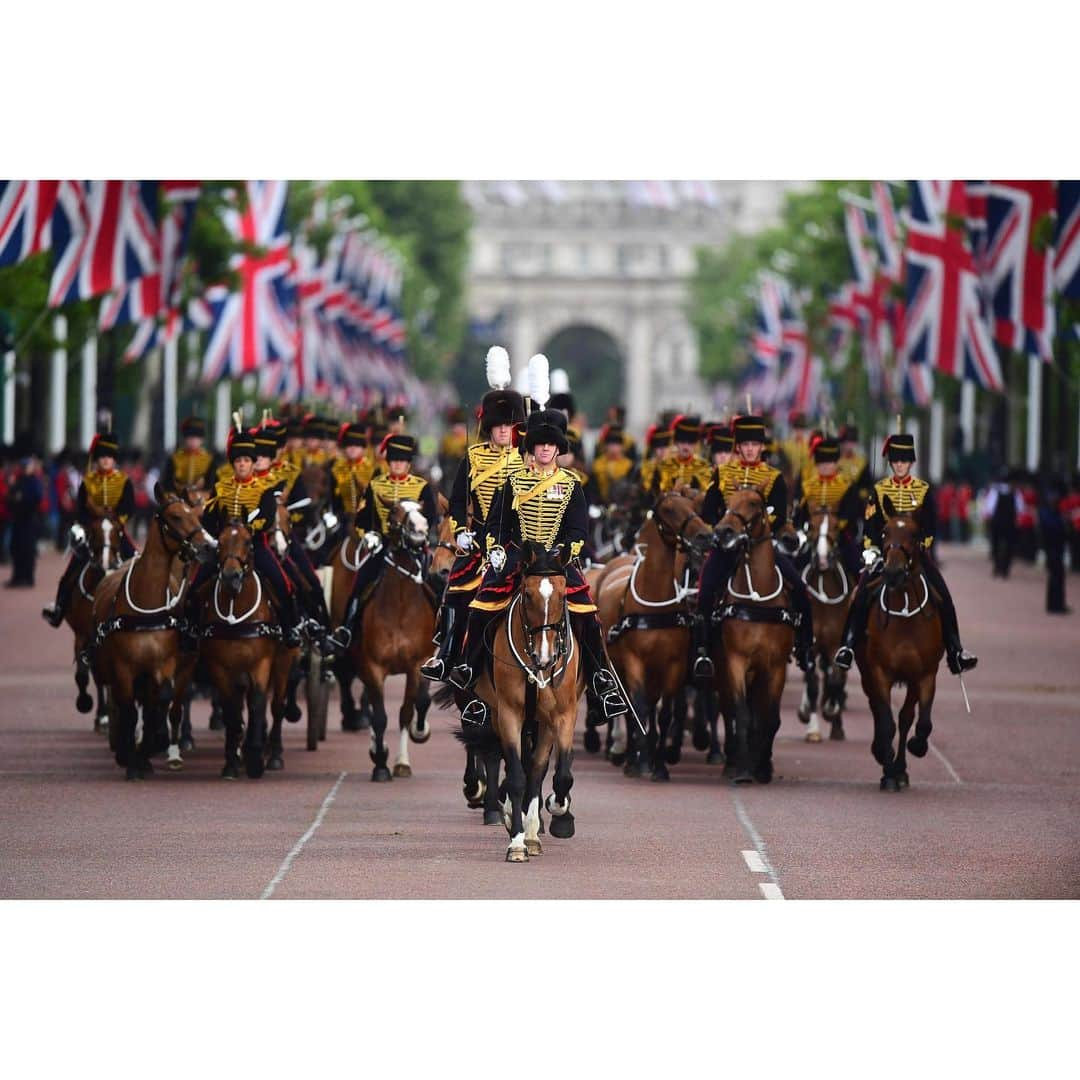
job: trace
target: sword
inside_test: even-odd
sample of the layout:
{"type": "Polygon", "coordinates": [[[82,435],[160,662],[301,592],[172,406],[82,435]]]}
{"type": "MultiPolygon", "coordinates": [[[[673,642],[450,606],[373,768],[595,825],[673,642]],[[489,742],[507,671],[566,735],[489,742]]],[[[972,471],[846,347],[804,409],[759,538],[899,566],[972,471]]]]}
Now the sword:
{"type": "Polygon", "coordinates": [[[959,676],[960,683],[966,708],[968,714],[971,715],[972,711],[962,673],[959,676]]]}
{"type": "Polygon", "coordinates": [[[647,737],[647,730],[636,712],[631,696],[627,694],[624,686],[613,664],[610,664],[608,669],[613,676],[619,688],[640,731],[643,736],[647,737]]]}

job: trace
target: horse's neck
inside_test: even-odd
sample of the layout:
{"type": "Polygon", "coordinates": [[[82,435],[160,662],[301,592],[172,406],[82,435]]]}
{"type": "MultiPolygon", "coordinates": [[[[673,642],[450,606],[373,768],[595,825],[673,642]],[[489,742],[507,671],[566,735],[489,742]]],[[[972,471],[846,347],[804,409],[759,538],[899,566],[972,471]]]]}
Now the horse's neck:
{"type": "Polygon", "coordinates": [[[670,592],[670,584],[674,577],[676,551],[662,540],[659,530],[654,521],[650,519],[641,531],[638,541],[645,545],[645,556],[640,566],[637,578],[639,591],[651,587],[664,591],[665,595],[670,592]]]}
{"type": "Polygon", "coordinates": [[[753,588],[759,593],[763,595],[773,592],[776,586],[776,565],[771,540],[767,537],[756,542],[750,547],[748,556],[744,554],[740,559],[734,577],[735,582],[741,586],[744,592],[750,592],[750,576],[753,580],[753,588]]]}
{"type": "Polygon", "coordinates": [[[140,606],[159,606],[166,601],[166,594],[170,580],[170,572],[173,556],[166,548],[159,528],[154,522],[149,529],[143,550],[133,561],[128,582],[128,590],[132,599],[140,606]]]}

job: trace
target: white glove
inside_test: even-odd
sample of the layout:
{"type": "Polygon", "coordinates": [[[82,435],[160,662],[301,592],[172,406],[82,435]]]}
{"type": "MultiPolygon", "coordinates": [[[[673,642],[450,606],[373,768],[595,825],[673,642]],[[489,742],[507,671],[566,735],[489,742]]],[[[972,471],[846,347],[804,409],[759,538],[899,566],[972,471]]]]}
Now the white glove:
{"type": "Polygon", "coordinates": [[[86,535],[85,530],[81,524],[77,523],[72,525],[70,532],[71,541],[75,544],[80,545],[86,542],[86,535]]]}
{"type": "Polygon", "coordinates": [[[491,565],[497,573],[501,573],[507,561],[507,555],[505,549],[501,546],[494,546],[489,553],[489,561],[491,565]]]}
{"type": "Polygon", "coordinates": [[[382,537],[378,532],[370,531],[364,534],[364,543],[367,550],[373,554],[381,550],[383,545],[382,537]]]}
{"type": "Polygon", "coordinates": [[[287,551],[288,544],[282,529],[276,529],[274,535],[274,541],[278,556],[284,558],[287,551]]]}
{"type": "Polygon", "coordinates": [[[331,531],[337,527],[339,521],[335,514],[328,510],[323,514],[322,519],[325,526],[328,531],[331,531]]]}
{"type": "Polygon", "coordinates": [[[806,545],[807,539],[807,534],[802,530],[798,530],[796,534],[799,543],[799,547],[801,548],[806,545]]]}
{"type": "Polygon", "coordinates": [[[456,545],[460,553],[465,554],[471,550],[475,542],[475,534],[467,530],[462,530],[456,536],[456,545]]]}
{"type": "Polygon", "coordinates": [[[880,550],[875,547],[870,547],[863,550],[862,558],[864,565],[869,567],[876,563],[881,556],[880,550]]]}
{"type": "Polygon", "coordinates": [[[603,511],[601,507],[595,504],[588,507],[588,516],[594,520],[600,519],[603,515],[603,511]]]}

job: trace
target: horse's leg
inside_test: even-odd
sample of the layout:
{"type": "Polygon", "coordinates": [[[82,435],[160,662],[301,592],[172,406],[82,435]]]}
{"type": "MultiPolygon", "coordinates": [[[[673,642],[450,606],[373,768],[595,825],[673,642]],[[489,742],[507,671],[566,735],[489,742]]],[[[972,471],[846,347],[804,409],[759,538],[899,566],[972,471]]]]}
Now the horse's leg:
{"type": "MultiPolygon", "coordinates": [[[[90,673],[89,665],[84,661],[82,655],[85,648],[85,638],[76,633],[75,638],[75,657],[76,661],[75,678],[78,691],[76,705],[77,711],[83,714],[90,712],[94,706],[94,702],[88,692],[90,673]]],[[[96,717],[93,730],[97,731],[99,726],[96,717]]]]}
{"type": "Polygon", "coordinates": [[[572,725],[560,724],[557,734],[557,754],[555,772],[553,778],[553,792],[548,798],[545,805],[551,816],[549,830],[552,837],[563,839],[573,837],[575,829],[575,821],[570,809],[570,791],[573,784],[573,778],[571,770],[573,755],[572,741],[573,729],[572,725]]]}
{"type": "Polygon", "coordinates": [[[746,687],[747,667],[745,659],[740,655],[729,653],[727,659],[727,679],[731,691],[734,715],[734,736],[735,754],[727,753],[729,763],[734,757],[735,763],[733,778],[735,783],[743,784],[752,782],[751,738],[752,718],[746,687]]]}
{"type": "MultiPolygon", "coordinates": [[[[695,707],[692,729],[692,745],[696,750],[705,751],[710,747],[710,735],[705,711],[695,707]]],[[[680,724],[685,727],[685,722],[688,716],[687,688],[683,687],[676,696],[675,707],[681,717],[680,724]]]]}
{"type": "Polygon", "coordinates": [[[287,705],[287,694],[283,697],[275,696],[271,703],[271,712],[272,722],[268,741],[267,768],[272,771],[278,771],[284,768],[283,755],[283,722],[287,705]]]}
{"type": "Polygon", "coordinates": [[[907,745],[908,735],[915,717],[916,706],[918,699],[918,686],[909,684],[907,688],[905,698],[898,715],[898,742],[894,770],[894,775],[901,788],[909,786],[909,781],[906,764],[907,745]]]}
{"type": "Polygon", "coordinates": [[[829,740],[843,740],[845,736],[842,721],[842,716],[846,670],[833,666],[830,659],[826,658],[823,662],[825,674],[824,685],[825,702],[823,708],[823,715],[831,724],[829,740]]]}
{"type": "Polygon", "coordinates": [[[868,686],[864,683],[874,721],[874,736],[871,747],[874,758],[883,767],[883,775],[880,782],[880,788],[884,791],[899,791],[899,786],[894,773],[895,757],[893,745],[896,729],[893,718],[889,696],[889,687],[879,679],[880,686],[872,683],[868,686]]]}
{"type": "Polygon", "coordinates": [[[799,711],[798,716],[801,721],[809,725],[805,737],[806,741],[816,743],[821,741],[821,729],[819,715],[819,700],[821,688],[817,668],[817,657],[815,663],[804,675],[804,691],[802,705],[799,711]]]}
{"type": "Polygon", "coordinates": [[[387,766],[388,752],[385,743],[385,733],[387,725],[387,717],[384,700],[384,689],[385,673],[374,669],[370,674],[372,681],[369,685],[366,677],[364,683],[372,708],[371,745],[369,755],[374,765],[372,780],[378,782],[390,781],[393,776],[387,766]]]}
{"type": "Polygon", "coordinates": [[[696,691],[696,703],[695,708],[702,710],[706,718],[710,735],[710,744],[706,759],[706,764],[725,764],[726,756],[720,738],[719,733],[722,717],[719,706],[717,693],[712,685],[698,687],[696,691]]]}
{"type": "Polygon", "coordinates": [[[540,801],[542,794],[543,781],[546,774],[554,742],[554,734],[551,724],[540,720],[536,742],[529,765],[524,796],[525,815],[524,820],[524,840],[527,853],[530,857],[542,854],[542,847],[540,839],[540,801]]]}
{"type": "Polygon", "coordinates": [[[466,750],[466,766],[463,778],[463,794],[470,809],[483,807],[486,793],[486,785],[483,770],[483,757],[480,751],[470,749],[466,750]]]}
{"type": "Polygon", "coordinates": [[[334,671],[339,683],[341,719],[342,731],[360,731],[356,715],[356,705],[352,690],[352,685],[355,674],[355,667],[349,652],[345,651],[339,655],[334,666],[334,671]]]}
{"type": "Polygon", "coordinates": [[[526,777],[520,753],[521,731],[521,717],[510,717],[504,704],[500,706],[500,724],[505,716],[506,729],[512,732],[512,737],[503,736],[502,747],[506,768],[504,819],[510,838],[506,854],[506,862],[527,862],[529,857],[525,842],[523,814],[523,803],[526,787],[526,777]]]}
{"type": "MultiPolygon", "coordinates": [[[[397,756],[393,771],[393,776],[406,778],[412,775],[408,751],[409,729],[413,714],[420,678],[415,668],[410,668],[407,674],[405,691],[399,714],[399,744],[397,756]]],[[[427,680],[423,680],[426,686],[427,680]]]]}
{"type": "Polygon", "coordinates": [[[95,731],[106,732],[110,721],[110,706],[108,689],[107,685],[98,679],[95,674],[94,679],[97,702],[95,716],[95,731]]]}
{"type": "Polygon", "coordinates": [[[626,762],[628,743],[628,726],[634,722],[624,714],[611,719],[610,727],[611,745],[607,756],[613,766],[618,767],[626,762]]]}
{"type": "Polygon", "coordinates": [[[767,676],[759,675],[756,680],[754,699],[754,709],[757,719],[758,740],[756,765],[753,779],[759,783],[770,783],[773,777],[772,753],[775,737],[781,725],[781,701],[786,675],[786,665],[780,665],[767,676]]]}
{"type": "MultiPolygon", "coordinates": [[[[280,709],[282,717],[292,724],[300,721],[302,714],[297,698],[300,681],[303,677],[303,668],[299,662],[295,661],[290,666],[286,681],[284,698],[280,709]]],[[[276,710],[274,714],[276,723],[276,710]]]]}
{"type": "Polygon", "coordinates": [[[661,782],[670,780],[666,759],[668,733],[672,722],[672,709],[668,703],[668,699],[662,699],[651,707],[652,716],[656,726],[656,746],[652,762],[652,780],[661,782]]]}
{"type": "Polygon", "coordinates": [[[126,779],[131,780],[139,779],[136,763],[135,739],[138,714],[131,677],[127,671],[123,669],[114,673],[113,688],[117,730],[115,736],[115,761],[126,770],[126,779]]]}
{"type": "Polygon", "coordinates": [[[502,754],[498,743],[494,743],[483,752],[483,762],[486,778],[483,799],[483,825],[488,826],[497,826],[503,824],[500,787],[500,770],[502,762],[502,754]]]}
{"type": "Polygon", "coordinates": [[[419,685],[415,697],[415,718],[409,723],[409,735],[412,741],[421,744],[427,742],[431,735],[431,728],[427,720],[427,715],[431,702],[431,694],[429,682],[425,679],[418,679],[419,685]]]}
{"type": "Polygon", "coordinates": [[[907,749],[914,756],[920,758],[926,755],[928,748],[928,740],[932,730],[932,708],[936,690],[936,671],[931,671],[917,683],[918,707],[918,715],[915,725],[915,733],[907,742],[907,749]]]}
{"type": "Polygon", "coordinates": [[[249,778],[258,779],[263,775],[265,766],[264,755],[266,739],[267,687],[271,660],[267,657],[262,660],[250,678],[246,696],[248,718],[243,749],[246,774],[249,778]]]}
{"type": "Polygon", "coordinates": [[[225,732],[224,753],[224,763],[221,775],[226,779],[235,779],[239,777],[238,754],[240,747],[242,727],[241,693],[240,688],[233,686],[227,669],[221,669],[212,673],[218,709],[225,732]]]}
{"type": "Polygon", "coordinates": [[[636,689],[630,691],[635,712],[646,726],[647,731],[643,734],[636,721],[628,713],[625,718],[627,731],[627,755],[623,770],[624,774],[629,777],[641,777],[648,774],[650,765],[649,732],[652,726],[651,707],[643,688],[639,685],[636,689]]]}

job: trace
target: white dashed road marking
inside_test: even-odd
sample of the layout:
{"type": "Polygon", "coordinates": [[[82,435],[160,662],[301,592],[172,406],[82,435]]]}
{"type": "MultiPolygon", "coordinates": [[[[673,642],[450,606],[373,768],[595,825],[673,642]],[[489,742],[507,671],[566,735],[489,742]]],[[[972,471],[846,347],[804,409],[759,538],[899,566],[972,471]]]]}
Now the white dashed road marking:
{"type": "Polygon", "coordinates": [[[945,767],[952,779],[958,784],[962,784],[963,782],[949,761],[945,756],[933,743],[929,743],[929,748],[942,763],[945,767]]]}
{"type": "Polygon", "coordinates": [[[770,879],[769,883],[759,882],[759,889],[765,899],[780,900],[785,899],[775,870],[769,862],[764,842],[754,826],[738,793],[732,793],[736,814],[744,830],[754,846],[753,850],[742,850],[744,861],[752,872],[766,874],[770,879]]]}

